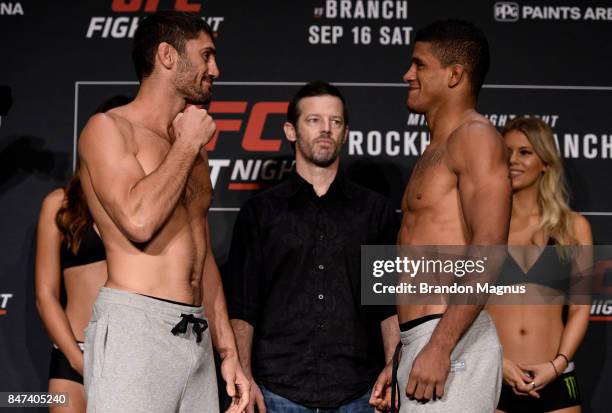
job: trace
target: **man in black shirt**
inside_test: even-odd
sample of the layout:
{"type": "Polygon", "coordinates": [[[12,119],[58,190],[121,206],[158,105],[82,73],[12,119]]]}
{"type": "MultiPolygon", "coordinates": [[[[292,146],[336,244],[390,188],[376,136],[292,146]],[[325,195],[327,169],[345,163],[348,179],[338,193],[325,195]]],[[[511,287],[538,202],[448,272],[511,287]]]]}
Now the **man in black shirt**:
{"type": "Polygon", "coordinates": [[[394,307],[360,306],[360,246],[368,244],[395,244],[398,227],[398,217],[384,197],[350,182],[339,169],[339,154],[348,134],[348,117],[344,99],[337,88],[323,81],[304,85],[290,103],[284,129],[287,139],[295,146],[296,170],[287,181],[250,199],[242,207],[235,225],[225,282],[228,308],[238,345],[240,361],[252,384],[250,412],[255,404],[260,412],[314,412],[317,407],[339,412],[373,412],[368,402],[371,389],[386,360],[390,360],[399,337],[399,330],[394,307]]]}

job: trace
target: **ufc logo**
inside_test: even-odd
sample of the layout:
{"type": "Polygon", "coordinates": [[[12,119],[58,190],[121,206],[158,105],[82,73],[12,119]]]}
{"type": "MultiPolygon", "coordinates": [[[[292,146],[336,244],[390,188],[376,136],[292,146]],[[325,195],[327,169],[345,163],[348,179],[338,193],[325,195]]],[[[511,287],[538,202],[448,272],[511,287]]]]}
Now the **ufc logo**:
{"type": "Polygon", "coordinates": [[[505,22],[513,22],[518,21],[519,17],[519,5],[514,2],[498,2],[494,4],[494,17],[496,21],[505,22]]]}
{"type": "MultiPolygon", "coordinates": [[[[160,0],[112,0],[112,10],[115,12],[136,12],[142,10],[146,12],[154,12],[158,10],[160,0]]],[[[201,9],[201,4],[192,3],[188,0],[175,0],[174,10],[185,12],[199,12],[201,9]]]]}
{"type": "MultiPolygon", "coordinates": [[[[279,152],[282,143],[282,139],[263,139],[262,135],[268,116],[274,114],[286,114],[288,106],[288,102],[258,102],[252,106],[244,132],[242,143],[242,147],[245,151],[254,152],[279,152]]],[[[248,101],[212,101],[208,110],[212,114],[245,114],[247,111],[248,101]]],[[[216,146],[219,134],[225,131],[232,132],[239,132],[243,124],[243,119],[215,119],[217,130],[211,140],[206,146],[206,150],[213,151],[216,146]]],[[[279,128],[279,133],[284,133],[279,128]]]]}

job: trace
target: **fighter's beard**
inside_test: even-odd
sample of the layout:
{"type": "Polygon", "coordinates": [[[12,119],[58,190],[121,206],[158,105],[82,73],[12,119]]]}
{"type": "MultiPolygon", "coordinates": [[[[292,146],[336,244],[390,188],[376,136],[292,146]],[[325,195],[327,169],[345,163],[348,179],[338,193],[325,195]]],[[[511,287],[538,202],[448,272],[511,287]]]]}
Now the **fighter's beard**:
{"type": "Polygon", "coordinates": [[[186,103],[192,105],[204,106],[208,106],[212,98],[212,93],[210,92],[206,92],[206,93],[199,96],[187,95],[185,98],[186,103]]]}
{"type": "Polygon", "coordinates": [[[212,97],[212,91],[213,77],[207,74],[202,76],[197,84],[198,86],[195,85],[195,79],[189,74],[192,74],[192,66],[186,59],[179,59],[179,68],[175,82],[176,88],[183,96],[187,104],[196,105],[200,106],[209,104],[212,97]],[[202,84],[207,80],[211,87],[205,88],[202,84]]]}
{"type": "MultiPolygon", "coordinates": [[[[181,92],[183,93],[185,100],[187,104],[196,105],[207,105],[210,103],[212,96],[212,77],[209,80],[211,86],[207,89],[202,88],[199,90],[192,86],[190,87],[182,88],[181,92]]],[[[200,85],[203,83],[204,79],[200,80],[200,85]]]]}

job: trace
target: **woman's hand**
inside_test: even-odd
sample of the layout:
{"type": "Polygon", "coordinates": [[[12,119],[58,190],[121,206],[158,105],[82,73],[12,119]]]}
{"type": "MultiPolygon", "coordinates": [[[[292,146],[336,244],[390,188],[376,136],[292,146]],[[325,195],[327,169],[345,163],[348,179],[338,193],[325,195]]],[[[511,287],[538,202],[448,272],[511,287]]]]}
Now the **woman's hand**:
{"type": "Polygon", "coordinates": [[[516,363],[509,359],[504,358],[503,363],[503,379],[504,383],[510,386],[515,394],[522,396],[527,396],[529,395],[533,397],[539,398],[539,394],[534,389],[532,383],[534,379],[528,372],[528,370],[520,367],[518,363],[516,363]]]}
{"type": "Polygon", "coordinates": [[[534,396],[538,394],[537,390],[541,389],[557,378],[557,371],[550,361],[537,364],[530,364],[524,365],[517,362],[517,366],[522,370],[531,373],[532,379],[529,385],[530,389],[529,394],[534,396]]]}
{"type": "Polygon", "coordinates": [[[82,376],[83,376],[84,364],[84,357],[82,352],[79,352],[72,360],[68,360],[72,368],[76,371],[82,376]]]}

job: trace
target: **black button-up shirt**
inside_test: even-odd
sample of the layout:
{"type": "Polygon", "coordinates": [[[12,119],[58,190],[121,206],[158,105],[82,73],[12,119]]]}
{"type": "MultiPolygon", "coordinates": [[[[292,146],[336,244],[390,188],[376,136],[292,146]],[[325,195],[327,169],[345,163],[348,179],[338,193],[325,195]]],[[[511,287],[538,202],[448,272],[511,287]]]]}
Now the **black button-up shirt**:
{"type": "Polygon", "coordinates": [[[286,398],[305,406],[322,408],[337,407],[359,397],[370,389],[385,363],[379,322],[396,313],[394,307],[360,306],[360,246],[368,244],[395,244],[399,221],[398,216],[384,197],[348,181],[340,171],[325,196],[318,197],[310,184],[294,172],[287,181],[248,200],[237,217],[224,282],[230,318],[243,320],[254,326],[252,353],[252,372],[257,383],[286,398]]]}

